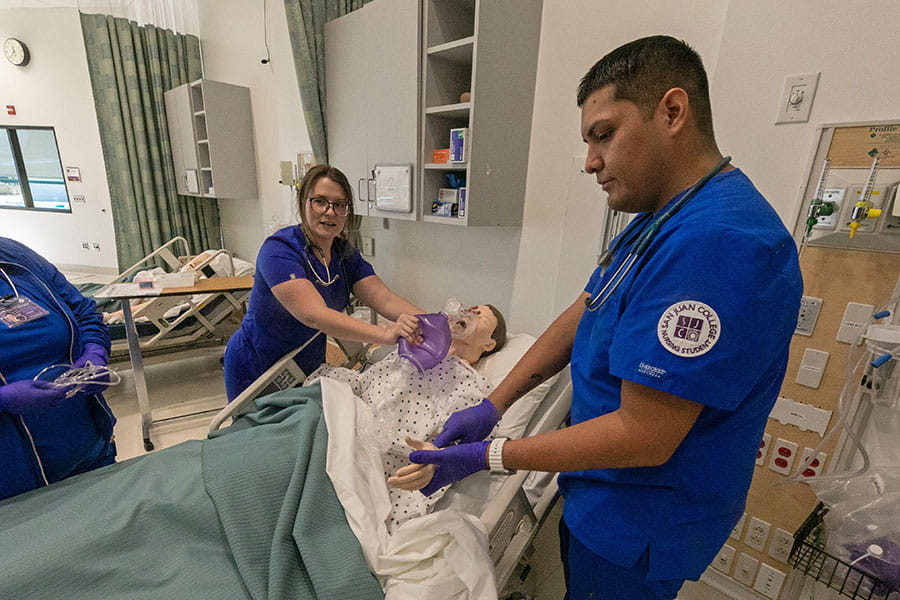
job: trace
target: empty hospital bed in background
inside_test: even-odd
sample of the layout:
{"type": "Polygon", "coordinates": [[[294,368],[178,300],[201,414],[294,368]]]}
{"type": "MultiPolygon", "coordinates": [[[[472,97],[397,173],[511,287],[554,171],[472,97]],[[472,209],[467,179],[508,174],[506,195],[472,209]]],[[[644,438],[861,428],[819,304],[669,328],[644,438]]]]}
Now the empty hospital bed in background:
{"type": "MultiPolygon", "coordinates": [[[[169,296],[153,296],[139,297],[140,303],[133,303],[132,308],[142,353],[172,349],[225,338],[236,329],[239,318],[229,322],[228,317],[241,314],[250,290],[236,290],[212,293],[169,296]]],[[[128,352],[125,323],[122,316],[114,312],[121,308],[118,302],[104,303],[104,296],[111,296],[110,292],[132,284],[133,279],[138,273],[150,271],[167,274],[187,274],[197,280],[216,277],[233,277],[254,275],[253,264],[235,258],[226,249],[208,250],[194,255],[184,237],[176,237],[167,242],[124,271],[111,281],[92,293],[104,313],[110,329],[113,356],[122,356],[128,352]]]]}
{"type": "MultiPolygon", "coordinates": [[[[520,471],[509,476],[481,474],[455,484],[435,506],[435,510],[452,509],[478,515],[488,533],[488,553],[493,564],[497,590],[502,590],[518,566],[525,563],[530,555],[532,542],[541,524],[558,496],[555,474],[520,471]]],[[[516,438],[554,430],[565,425],[571,401],[571,381],[568,367],[557,376],[541,385],[514,404],[506,413],[494,435],[516,438]]],[[[268,370],[211,421],[210,431],[214,432],[231,419],[256,409],[254,399],[302,384],[306,376],[293,361],[293,357],[313,340],[309,340],[306,344],[286,355],[268,370]]],[[[506,346],[502,350],[479,361],[474,367],[495,388],[535,340],[531,335],[510,335],[506,346]]]]}

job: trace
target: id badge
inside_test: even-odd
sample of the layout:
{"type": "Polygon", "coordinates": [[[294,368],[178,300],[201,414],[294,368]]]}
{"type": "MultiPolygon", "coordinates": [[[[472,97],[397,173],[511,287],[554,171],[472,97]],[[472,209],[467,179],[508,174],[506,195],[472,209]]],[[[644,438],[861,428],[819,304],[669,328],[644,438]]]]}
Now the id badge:
{"type": "Polygon", "coordinates": [[[14,328],[18,326],[38,319],[48,315],[49,312],[28,298],[20,296],[0,303],[0,321],[8,328],[14,328]]]}

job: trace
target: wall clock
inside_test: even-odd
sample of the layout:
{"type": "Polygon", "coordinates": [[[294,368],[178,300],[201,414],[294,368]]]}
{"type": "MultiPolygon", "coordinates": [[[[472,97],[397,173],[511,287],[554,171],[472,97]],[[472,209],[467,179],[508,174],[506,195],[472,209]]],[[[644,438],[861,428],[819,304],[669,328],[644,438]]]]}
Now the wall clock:
{"type": "Polygon", "coordinates": [[[24,43],[17,39],[13,38],[9,38],[4,41],[3,46],[4,55],[13,65],[20,66],[26,66],[30,59],[30,53],[28,48],[24,43]]]}

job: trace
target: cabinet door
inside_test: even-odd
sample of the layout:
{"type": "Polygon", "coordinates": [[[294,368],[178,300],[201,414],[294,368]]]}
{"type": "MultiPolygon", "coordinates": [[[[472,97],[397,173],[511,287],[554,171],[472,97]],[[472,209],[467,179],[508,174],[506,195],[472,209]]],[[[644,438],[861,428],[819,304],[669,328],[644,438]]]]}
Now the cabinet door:
{"type": "Polygon", "coordinates": [[[367,184],[370,174],[367,165],[366,63],[365,50],[366,30],[365,15],[370,4],[358,10],[325,24],[325,46],[326,124],[329,158],[331,164],[345,173],[354,189],[354,209],[357,215],[368,215],[367,184]]]}
{"type": "MultiPolygon", "coordinates": [[[[419,111],[420,2],[408,0],[376,0],[365,6],[367,19],[365,51],[367,75],[366,129],[367,135],[367,165],[370,172],[378,165],[410,165],[412,173],[416,173],[417,160],[419,111]]],[[[410,213],[383,211],[370,204],[370,215],[408,220],[417,220],[417,182],[413,181],[410,190],[413,198],[412,209],[410,213]]]]}
{"type": "Polygon", "coordinates": [[[193,126],[193,113],[190,102],[189,86],[186,84],[165,92],[164,96],[173,162],[176,179],[176,189],[178,194],[200,196],[199,190],[196,185],[198,171],[198,167],[193,126]]]}

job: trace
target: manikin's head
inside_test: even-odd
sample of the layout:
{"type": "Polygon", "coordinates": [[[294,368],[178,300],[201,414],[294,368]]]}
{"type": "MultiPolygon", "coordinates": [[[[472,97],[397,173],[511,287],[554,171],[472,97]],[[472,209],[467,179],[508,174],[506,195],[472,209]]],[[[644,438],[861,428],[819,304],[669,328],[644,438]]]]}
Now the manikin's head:
{"type": "Polygon", "coordinates": [[[505,345],[507,338],[505,319],[498,309],[492,305],[478,305],[470,309],[477,317],[473,331],[463,338],[453,340],[449,352],[472,365],[483,357],[498,351],[505,345]]]}

